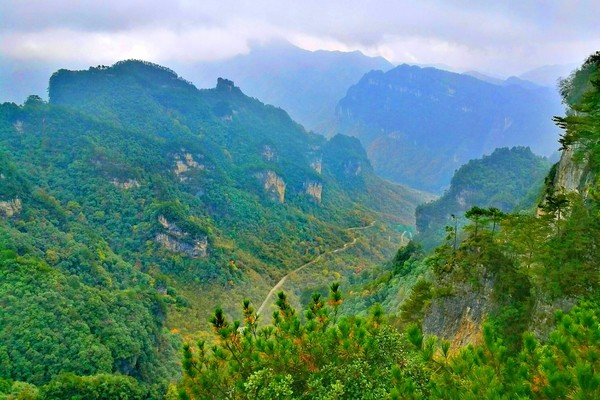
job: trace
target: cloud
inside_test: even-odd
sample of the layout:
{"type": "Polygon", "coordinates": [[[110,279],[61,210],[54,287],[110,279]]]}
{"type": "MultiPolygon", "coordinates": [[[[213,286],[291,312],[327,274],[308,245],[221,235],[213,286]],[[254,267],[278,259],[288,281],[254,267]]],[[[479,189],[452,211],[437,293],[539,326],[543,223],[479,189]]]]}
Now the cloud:
{"type": "Polygon", "coordinates": [[[598,47],[600,39],[596,18],[600,11],[600,3],[593,1],[513,1],[485,2],[473,0],[370,1],[360,0],[331,1],[213,0],[196,1],[184,0],[167,2],[155,0],[53,1],[31,0],[27,2],[0,0],[0,56],[20,60],[33,60],[53,62],[85,62],[106,64],[124,58],[142,58],[157,62],[181,62],[188,63],[225,58],[248,51],[250,43],[282,38],[308,49],[360,50],[370,55],[382,55],[396,63],[405,62],[434,64],[443,63],[462,69],[476,69],[505,74],[514,74],[539,65],[579,61],[598,47]]]}

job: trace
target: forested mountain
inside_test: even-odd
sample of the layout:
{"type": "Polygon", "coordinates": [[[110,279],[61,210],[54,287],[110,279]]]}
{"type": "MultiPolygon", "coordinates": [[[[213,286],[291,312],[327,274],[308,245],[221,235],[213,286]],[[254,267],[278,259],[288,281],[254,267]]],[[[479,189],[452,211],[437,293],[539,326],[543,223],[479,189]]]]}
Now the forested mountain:
{"type": "Polygon", "coordinates": [[[350,88],[337,107],[338,128],[341,132],[358,137],[365,146],[376,172],[386,178],[422,189],[438,192],[448,185],[454,171],[467,161],[491,153],[496,147],[528,146],[537,154],[549,155],[556,149],[557,131],[550,118],[563,112],[560,97],[556,89],[507,83],[497,84],[482,81],[471,76],[429,68],[401,65],[387,72],[375,71],[368,73],[355,85],[350,88]]]}
{"type": "Polygon", "coordinates": [[[281,107],[287,111],[293,119],[301,123],[308,129],[325,134],[334,133],[335,104],[345,95],[348,88],[355,83],[366,73],[372,70],[388,70],[394,66],[381,57],[368,57],[359,52],[309,51],[298,48],[287,42],[277,42],[261,46],[255,46],[248,54],[238,56],[228,60],[211,63],[205,63],[192,67],[185,67],[186,75],[199,86],[212,85],[217,78],[222,76],[233,80],[249,95],[257,98],[263,102],[281,107]]]}
{"type": "MultiPolygon", "coordinates": [[[[218,303],[230,309],[246,295],[254,300],[263,299],[273,283],[289,270],[351,240],[353,233],[345,228],[366,226],[371,222],[414,225],[414,206],[429,196],[376,178],[363,149],[357,139],[338,135],[330,140],[308,133],[282,110],[248,97],[230,81],[220,78],[215,89],[199,90],[167,68],[140,61],[127,61],[80,71],[59,70],[50,78],[49,103],[31,95],[22,106],[6,103],[0,106],[0,303],[0,377],[40,385],[52,382],[44,396],[55,399],[52,390],[68,387],[125,387],[127,392],[158,398],[177,373],[178,333],[198,335],[205,327],[210,310],[218,303]],[[86,379],[64,374],[94,375],[86,379]]],[[[393,244],[380,242],[380,250],[393,244]]],[[[116,398],[104,393],[100,398],[116,398]]]]}
{"type": "Polygon", "coordinates": [[[474,206],[495,208],[504,213],[514,211],[516,207],[523,209],[534,209],[537,205],[544,180],[550,168],[549,162],[544,158],[534,155],[529,148],[519,147],[496,149],[493,153],[480,159],[472,160],[458,169],[452,178],[449,189],[438,200],[418,206],[416,213],[419,241],[429,248],[441,244],[447,233],[444,227],[457,225],[462,227],[465,223],[464,213],[474,206]]]}

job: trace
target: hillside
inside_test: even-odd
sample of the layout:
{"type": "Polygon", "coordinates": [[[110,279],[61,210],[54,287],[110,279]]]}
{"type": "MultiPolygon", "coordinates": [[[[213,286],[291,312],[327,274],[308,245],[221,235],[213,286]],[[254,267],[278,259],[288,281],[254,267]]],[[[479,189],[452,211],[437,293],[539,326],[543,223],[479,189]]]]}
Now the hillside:
{"type": "Polygon", "coordinates": [[[185,68],[185,74],[194,82],[202,87],[213,84],[218,77],[226,77],[236,82],[250,96],[255,97],[262,101],[285,109],[293,119],[304,125],[307,129],[326,134],[334,133],[334,119],[336,103],[345,95],[348,88],[355,83],[366,73],[372,70],[388,70],[394,66],[382,58],[367,57],[359,52],[307,51],[286,42],[277,42],[252,48],[248,54],[235,57],[231,59],[218,62],[201,64],[185,68]]]}
{"type": "Polygon", "coordinates": [[[514,211],[518,207],[522,209],[532,209],[537,205],[544,180],[550,168],[549,162],[544,158],[534,155],[529,148],[519,147],[496,149],[493,153],[480,159],[472,160],[458,169],[452,178],[449,189],[437,200],[419,206],[416,211],[418,238],[428,249],[441,244],[446,235],[445,226],[454,226],[455,222],[460,226],[464,225],[466,220],[463,214],[474,206],[489,208],[494,207],[505,213],[514,211]],[[456,217],[454,221],[452,215],[456,217]]]}
{"type": "Polygon", "coordinates": [[[537,154],[549,155],[556,149],[557,129],[552,123],[551,117],[562,113],[560,96],[554,89],[520,84],[494,84],[482,81],[473,77],[430,68],[401,65],[387,72],[375,71],[368,73],[355,85],[350,88],[346,96],[338,102],[337,111],[338,128],[340,132],[358,137],[366,148],[376,173],[391,180],[429,191],[438,192],[447,186],[455,170],[467,161],[490,153],[497,147],[528,146],[537,154]]]}
{"type": "Polygon", "coordinates": [[[164,392],[166,382],[177,376],[176,349],[182,337],[205,335],[209,311],[219,303],[229,312],[245,295],[258,302],[283,274],[323,253],[339,248],[356,237],[350,227],[363,227],[374,221],[390,230],[386,237],[360,247],[378,257],[388,254],[401,232],[398,227],[413,227],[415,206],[430,196],[377,179],[358,140],[338,135],[330,140],[308,133],[282,110],[248,97],[230,81],[220,78],[215,89],[199,90],[169,69],[141,61],[128,61],[81,71],[60,70],[50,78],[49,103],[31,95],[22,107],[8,102],[0,106],[0,261],[4,267],[0,293],[6,313],[1,314],[0,376],[42,385],[66,372],[98,376],[119,373],[136,379],[117,381],[147,391],[164,392]],[[31,350],[43,358],[39,365],[31,362],[31,350]]]}

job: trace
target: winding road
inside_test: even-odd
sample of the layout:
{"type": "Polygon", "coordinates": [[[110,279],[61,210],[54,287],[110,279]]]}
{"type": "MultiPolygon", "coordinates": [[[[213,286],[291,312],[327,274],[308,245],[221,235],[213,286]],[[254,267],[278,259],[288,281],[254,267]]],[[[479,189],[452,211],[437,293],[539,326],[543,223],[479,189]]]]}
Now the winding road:
{"type": "MultiPolygon", "coordinates": [[[[267,305],[269,301],[276,291],[280,290],[283,285],[286,281],[290,275],[294,274],[315,263],[322,259],[326,255],[333,254],[344,251],[355,244],[357,240],[356,236],[351,242],[347,242],[341,247],[322,254],[321,254],[311,261],[302,265],[296,269],[290,272],[280,279],[275,286],[271,289],[263,302],[259,308],[256,314],[261,314],[263,310],[267,305]]],[[[354,227],[345,229],[348,231],[355,231],[369,229],[375,225],[375,220],[372,223],[366,226],[360,227],[354,227]]]]}

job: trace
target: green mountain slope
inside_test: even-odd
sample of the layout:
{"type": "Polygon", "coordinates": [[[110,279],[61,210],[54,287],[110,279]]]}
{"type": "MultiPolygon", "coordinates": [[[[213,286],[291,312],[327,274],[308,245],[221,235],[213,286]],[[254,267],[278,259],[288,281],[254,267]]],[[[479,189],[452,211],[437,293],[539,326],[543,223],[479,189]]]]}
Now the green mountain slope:
{"type": "MultiPolygon", "coordinates": [[[[0,106],[0,222],[3,305],[9,312],[0,316],[3,338],[0,347],[0,376],[42,385],[65,371],[80,374],[119,373],[135,377],[147,391],[164,390],[166,381],[177,375],[175,348],[179,336],[168,331],[201,336],[211,309],[220,303],[229,311],[245,294],[258,302],[282,275],[319,255],[352,241],[354,234],[345,228],[365,226],[375,220],[383,226],[413,226],[415,205],[429,197],[423,193],[385,182],[374,175],[365,153],[356,139],[338,136],[329,141],[305,131],[282,110],[247,97],[230,81],[219,79],[216,89],[199,90],[166,68],[137,60],[81,71],[58,70],[50,79],[49,104],[32,95],[23,106],[6,103],[0,106]],[[32,349],[49,359],[37,364],[27,361],[32,349]]],[[[382,240],[370,246],[383,254],[395,244],[382,240]]]]}

